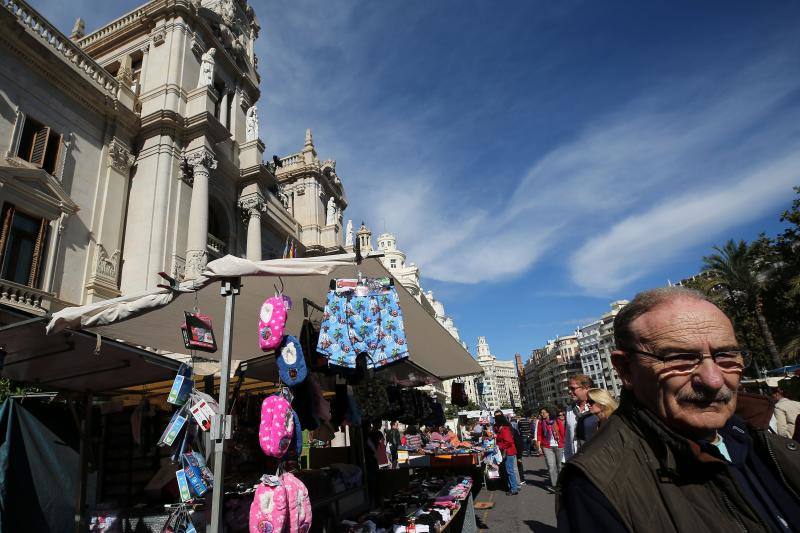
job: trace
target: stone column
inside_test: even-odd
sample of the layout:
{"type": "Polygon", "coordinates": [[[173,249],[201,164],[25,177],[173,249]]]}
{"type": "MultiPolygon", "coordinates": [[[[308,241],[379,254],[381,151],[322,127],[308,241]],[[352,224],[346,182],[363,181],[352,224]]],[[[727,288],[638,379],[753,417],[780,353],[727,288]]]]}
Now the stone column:
{"type": "Polygon", "coordinates": [[[193,185],[188,226],[185,277],[188,279],[198,277],[204,269],[207,261],[207,252],[209,188],[210,171],[216,168],[217,162],[212,153],[206,149],[190,154],[187,158],[187,163],[193,168],[193,185]]]}
{"type": "Polygon", "coordinates": [[[262,260],[261,218],[261,213],[266,211],[266,205],[264,198],[261,194],[251,194],[241,198],[238,205],[241,210],[243,219],[247,225],[247,235],[246,258],[251,261],[257,262],[262,260]]]}

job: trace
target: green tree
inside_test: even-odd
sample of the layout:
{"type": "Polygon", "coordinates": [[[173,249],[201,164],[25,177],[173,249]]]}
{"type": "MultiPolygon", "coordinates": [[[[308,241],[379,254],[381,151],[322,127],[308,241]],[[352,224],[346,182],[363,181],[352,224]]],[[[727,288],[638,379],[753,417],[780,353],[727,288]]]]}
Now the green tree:
{"type": "Polygon", "coordinates": [[[6,378],[0,378],[0,403],[4,402],[9,396],[16,395],[20,395],[33,392],[39,392],[39,389],[30,387],[21,386],[19,383],[6,378]]]}
{"type": "Polygon", "coordinates": [[[770,273],[770,264],[764,261],[759,261],[758,247],[749,245],[743,239],[738,242],[730,239],[721,247],[715,245],[713,254],[703,257],[704,271],[710,274],[708,281],[713,287],[713,291],[721,295],[726,299],[735,315],[739,315],[740,320],[743,311],[751,311],[755,318],[771,364],[776,367],[782,366],[781,359],[764,311],[763,291],[765,282],[770,273]]]}

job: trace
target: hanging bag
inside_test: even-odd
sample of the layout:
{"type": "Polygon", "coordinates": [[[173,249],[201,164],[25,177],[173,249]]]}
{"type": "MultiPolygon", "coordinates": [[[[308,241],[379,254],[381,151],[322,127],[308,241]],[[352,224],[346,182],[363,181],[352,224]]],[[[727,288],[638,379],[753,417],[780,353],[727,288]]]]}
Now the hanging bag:
{"type": "Polygon", "coordinates": [[[307,368],[305,362],[303,351],[299,342],[294,336],[289,335],[284,338],[280,351],[277,357],[277,363],[280,379],[289,386],[294,386],[304,381],[307,376],[307,368]]]}
{"type": "Polygon", "coordinates": [[[288,309],[291,309],[291,300],[286,296],[282,294],[267,298],[260,308],[258,328],[259,338],[259,346],[262,351],[268,351],[276,349],[280,345],[283,338],[288,309]]]}
{"type": "Polygon", "coordinates": [[[453,404],[460,407],[464,407],[468,405],[469,400],[466,394],[465,389],[464,383],[460,382],[453,382],[451,385],[451,400],[453,404]]]}
{"type": "Polygon", "coordinates": [[[288,400],[282,394],[275,394],[263,399],[261,410],[261,420],[259,430],[259,443],[264,453],[269,456],[279,458],[285,455],[294,437],[294,413],[288,400]]]}
{"type": "Polygon", "coordinates": [[[282,533],[288,521],[287,492],[281,480],[276,476],[270,476],[264,475],[257,486],[250,509],[249,522],[249,533],[282,533]]]}
{"type": "Polygon", "coordinates": [[[312,521],[312,511],[307,488],[302,481],[292,474],[287,472],[281,476],[281,480],[285,486],[287,497],[289,533],[306,533],[310,529],[312,521]]]}
{"type": "Polygon", "coordinates": [[[184,311],[185,321],[180,325],[185,347],[191,350],[197,350],[215,353],[217,349],[210,316],[199,313],[191,313],[184,311]]]}

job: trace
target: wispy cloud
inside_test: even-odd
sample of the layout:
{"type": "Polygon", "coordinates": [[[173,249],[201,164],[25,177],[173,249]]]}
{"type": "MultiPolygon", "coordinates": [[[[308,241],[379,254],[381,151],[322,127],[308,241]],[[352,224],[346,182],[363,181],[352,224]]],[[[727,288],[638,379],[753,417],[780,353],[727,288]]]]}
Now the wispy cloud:
{"type": "Polygon", "coordinates": [[[795,151],[772,163],[749,170],[729,182],[710,189],[694,188],[691,192],[665,201],[639,214],[629,216],[603,233],[590,239],[574,254],[570,265],[573,280],[590,292],[612,292],[638,279],[658,264],[672,260],[675,256],[706,240],[709,236],[720,235],[725,229],[743,224],[762,215],[773,206],[785,199],[792,186],[800,182],[800,153],[795,151]]]}
{"type": "MultiPolygon", "coordinates": [[[[567,255],[573,281],[588,294],[605,294],[626,285],[682,251],[764,214],[783,199],[796,177],[791,171],[794,157],[776,162],[776,158],[800,146],[797,126],[798,108],[784,104],[798,87],[797,79],[785,75],[787,65],[779,57],[720,79],[711,73],[706,80],[674,81],[663,85],[618,110],[589,123],[575,139],[552,150],[535,162],[505,203],[488,204],[482,197],[455,198],[443,187],[438,191],[427,190],[400,224],[415,256],[424,258],[425,274],[439,280],[472,283],[520,275],[552,250],[560,250],[555,259],[562,257],[565,245],[579,251],[567,255]],[[444,235],[431,241],[429,235],[444,235]]],[[[375,207],[388,209],[390,200],[375,207]]]]}

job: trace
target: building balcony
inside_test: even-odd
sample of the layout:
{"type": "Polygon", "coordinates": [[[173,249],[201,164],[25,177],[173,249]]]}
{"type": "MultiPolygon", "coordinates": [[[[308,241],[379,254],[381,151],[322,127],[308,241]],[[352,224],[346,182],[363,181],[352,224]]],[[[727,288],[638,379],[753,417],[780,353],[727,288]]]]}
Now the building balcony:
{"type": "Polygon", "coordinates": [[[62,307],[52,304],[60,302],[54,294],[38,289],[5,280],[0,280],[0,303],[16,309],[19,309],[37,315],[45,315],[55,307],[62,307]]]}
{"type": "Polygon", "coordinates": [[[207,251],[211,257],[215,258],[214,259],[223,257],[226,253],[226,245],[224,241],[220,239],[209,233],[207,236],[207,251]]]}

